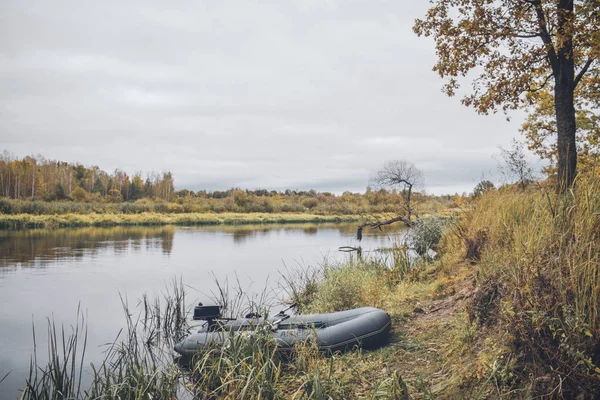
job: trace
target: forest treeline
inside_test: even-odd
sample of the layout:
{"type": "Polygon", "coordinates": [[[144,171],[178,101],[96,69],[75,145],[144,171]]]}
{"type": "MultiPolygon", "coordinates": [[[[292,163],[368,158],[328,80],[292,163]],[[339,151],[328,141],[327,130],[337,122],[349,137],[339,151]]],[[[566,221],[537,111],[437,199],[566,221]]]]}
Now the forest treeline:
{"type": "Polygon", "coordinates": [[[119,169],[110,174],[102,170],[97,166],[87,167],[81,164],[46,159],[42,156],[27,156],[21,159],[16,158],[5,151],[0,157],[0,196],[11,199],[55,201],[53,200],[99,201],[116,202],[137,200],[143,198],[155,198],[169,201],[174,195],[174,180],[171,172],[165,172],[161,174],[151,173],[144,178],[139,172],[130,177],[127,173],[119,169]]]}
{"type": "MultiPolygon", "coordinates": [[[[146,212],[169,213],[244,212],[335,214],[354,214],[396,212],[404,204],[402,193],[392,190],[367,188],[365,194],[348,192],[338,195],[327,192],[287,190],[281,191],[263,189],[245,190],[234,188],[222,191],[192,190],[175,190],[173,173],[169,172],[143,174],[138,172],[131,176],[118,168],[111,174],[95,166],[87,167],[81,164],[46,159],[41,156],[28,156],[18,159],[5,152],[0,157],[0,214],[29,214],[110,213],[136,214],[146,212]]],[[[427,203],[435,209],[436,205],[462,202],[462,196],[429,196],[424,193],[415,193],[413,202],[418,203],[427,203]]]]}

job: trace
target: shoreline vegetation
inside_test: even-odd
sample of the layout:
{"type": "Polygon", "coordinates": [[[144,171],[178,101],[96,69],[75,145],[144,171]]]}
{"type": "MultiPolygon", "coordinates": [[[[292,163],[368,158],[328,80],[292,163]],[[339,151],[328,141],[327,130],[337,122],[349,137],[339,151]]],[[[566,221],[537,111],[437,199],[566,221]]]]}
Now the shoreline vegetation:
{"type": "Polygon", "coordinates": [[[168,225],[191,226],[230,225],[315,223],[345,223],[359,221],[361,217],[357,215],[324,215],[289,213],[206,213],[187,213],[173,214],[144,212],[139,214],[99,214],[95,213],[85,214],[40,215],[24,214],[9,215],[0,213],[0,229],[27,229],[50,228],[83,227],[139,226],[159,226],[168,225]]]}
{"type": "MultiPolygon", "coordinates": [[[[147,298],[140,302],[140,326],[131,323],[133,310],[125,310],[130,332],[108,352],[107,361],[94,368],[90,383],[80,384],[76,371],[89,370],[88,364],[80,365],[81,350],[60,347],[83,342],[69,338],[61,339],[51,328],[52,363],[33,367],[22,398],[58,398],[56,392],[75,398],[95,398],[99,396],[173,399],[178,397],[237,399],[349,399],[560,398],[595,398],[600,391],[600,320],[598,316],[600,283],[600,218],[600,179],[582,177],[568,196],[556,195],[543,186],[532,185],[523,191],[511,186],[481,193],[458,218],[446,219],[442,236],[433,238],[427,225],[408,243],[398,243],[386,252],[362,257],[351,255],[346,262],[313,266],[285,273],[286,298],[297,303],[301,313],[328,312],[363,306],[375,306],[391,314],[393,327],[388,345],[372,351],[357,350],[329,355],[320,354],[308,343],[298,349],[291,359],[280,357],[268,333],[233,337],[229,346],[204,352],[184,368],[179,367],[173,357],[171,344],[187,331],[191,308],[182,290],[171,290],[177,295],[149,307],[147,298]],[[408,257],[408,247],[423,246],[436,247],[437,259],[408,257]],[[166,347],[158,351],[158,333],[168,331],[166,347]]],[[[222,305],[258,304],[241,291],[236,292],[218,286],[222,305]]],[[[229,307],[227,316],[238,316],[248,311],[229,307]]]]}
{"type": "MultiPolygon", "coordinates": [[[[145,180],[140,172],[131,176],[119,169],[110,174],[95,166],[87,167],[80,164],[45,159],[41,156],[18,159],[5,152],[0,155],[0,229],[130,225],[193,225],[310,222],[356,222],[362,216],[392,214],[403,208],[405,199],[402,191],[367,187],[364,193],[345,192],[338,194],[313,190],[278,190],[232,188],[225,190],[175,190],[174,177],[170,172],[147,174],[145,180]]],[[[435,196],[420,192],[412,194],[412,202],[424,213],[433,213],[458,206],[466,200],[466,194],[435,196]]]]}

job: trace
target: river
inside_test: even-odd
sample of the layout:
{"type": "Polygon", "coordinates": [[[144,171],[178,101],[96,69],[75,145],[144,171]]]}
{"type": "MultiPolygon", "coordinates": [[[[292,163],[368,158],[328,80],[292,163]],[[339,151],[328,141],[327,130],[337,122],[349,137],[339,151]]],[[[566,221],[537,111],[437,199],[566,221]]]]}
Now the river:
{"type": "MultiPolygon", "coordinates": [[[[112,341],[124,323],[121,296],[134,307],[145,292],[149,297],[159,296],[176,278],[186,284],[187,299],[192,303],[199,301],[211,304],[216,282],[237,282],[249,293],[261,293],[267,288],[274,299],[285,300],[286,292],[278,289],[282,274],[288,274],[290,270],[339,261],[348,255],[337,250],[340,246],[358,246],[355,238],[356,224],[285,224],[281,225],[197,227],[137,227],[81,228],[46,230],[0,231],[0,379],[9,374],[0,385],[0,399],[17,398],[28,374],[33,345],[32,324],[35,324],[39,353],[40,343],[45,343],[48,318],[67,327],[76,323],[78,307],[85,316],[88,332],[88,361],[101,358],[102,344],[112,341]]],[[[365,232],[361,246],[365,250],[390,246],[400,232],[386,231],[365,232]]]]}

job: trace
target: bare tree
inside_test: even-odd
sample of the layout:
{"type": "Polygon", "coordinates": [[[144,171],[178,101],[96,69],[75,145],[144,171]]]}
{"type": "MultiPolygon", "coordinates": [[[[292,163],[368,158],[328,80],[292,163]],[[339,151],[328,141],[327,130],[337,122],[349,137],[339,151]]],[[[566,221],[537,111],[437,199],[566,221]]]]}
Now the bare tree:
{"type": "Polygon", "coordinates": [[[360,242],[362,238],[362,230],[366,227],[373,229],[392,224],[396,222],[401,222],[410,227],[413,223],[413,215],[416,215],[413,210],[412,199],[413,189],[422,184],[423,178],[422,172],[413,164],[404,160],[394,160],[386,162],[381,170],[372,179],[375,184],[383,188],[398,190],[403,197],[403,203],[401,213],[397,216],[387,220],[366,222],[360,225],[357,231],[357,238],[360,242]]]}
{"type": "Polygon", "coordinates": [[[507,182],[513,180],[513,179],[517,181],[520,188],[524,190],[527,186],[527,185],[535,180],[535,175],[533,169],[528,162],[526,156],[523,143],[520,142],[513,138],[511,149],[505,149],[500,146],[500,155],[502,161],[499,167],[507,182]]]}

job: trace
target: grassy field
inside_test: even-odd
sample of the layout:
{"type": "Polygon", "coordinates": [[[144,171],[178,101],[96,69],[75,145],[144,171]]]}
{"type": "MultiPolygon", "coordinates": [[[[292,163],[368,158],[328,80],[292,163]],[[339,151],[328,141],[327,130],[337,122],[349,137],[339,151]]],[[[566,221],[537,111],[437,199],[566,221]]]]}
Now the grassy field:
{"type": "Polygon", "coordinates": [[[99,214],[95,213],[85,214],[74,214],[70,213],[59,215],[42,215],[22,214],[12,215],[0,214],[0,229],[46,228],[63,227],[118,226],[182,225],[230,225],[284,223],[311,223],[334,222],[354,222],[361,219],[356,215],[319,215],[295,213],[189,213],[174,214],[154,213],[128,214],[99,214]]]}
{"type": "Polygon", "coordinates": [[[156,339],[156,325],[175,337],[185,332],[186,313],[181,290],[157,307],[145,307],[144,330],[131,324],[124,344],[116,344],[113,357],[120,355],[121,364],[107,362],[97,369],[87,392],[77,389],[74,378],[54,377],[53,371],[65,371],[77,364],[76,357],[64,358],[60,339],[56,359],[30,380],[22,398],[59,398],[39,394],[70,393],[75,397],[94,398],[90,394],[115,398],[176,398],[183,393],[200,398],[239,399],[368,399],[597,398],[600,388],[600,326],[599,315],[600,283],[600,180],[580,178],[576,189],[561,198],[537,185],[523,192],[509,188],[486,193],[463,211],[461,218],[448,221],[438,248],[437,260],[410,260],[402,243],[367,258],[352,257],[345,263],[302,269],[286,277],[289,294],[303,312],[327,312],[368,305],[385,309],[394,321],[389,344],[372,352],[358,350],[330,355],[319,354],[310,344],[300,347],[291,360],[279,356],[269,334],[236,337],[229,346],[204,353],[187,369],[177,368],[169,351],[157,358],[151,347],[143,345],[149,334],[156,339]]]}

